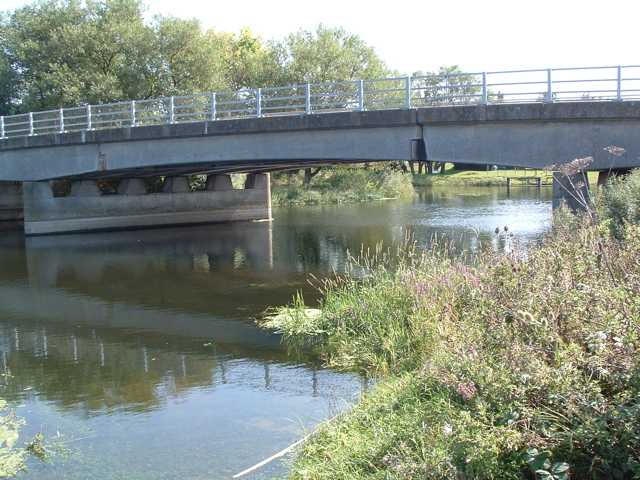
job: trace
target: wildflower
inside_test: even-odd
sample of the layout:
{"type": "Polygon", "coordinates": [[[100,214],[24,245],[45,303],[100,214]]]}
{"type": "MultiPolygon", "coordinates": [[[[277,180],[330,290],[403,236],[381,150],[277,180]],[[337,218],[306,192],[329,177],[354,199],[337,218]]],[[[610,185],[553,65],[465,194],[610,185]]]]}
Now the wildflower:
{"type": "Polygon", "coordinates": [[[626,149],[612,145],[609,146],[602,149],[612,154],[617,157],[618,157],[625,153],[626,149]]]}
{"type": "Polygon", "coordinates": [[[447,424],[446,424],[442,427],[441,431],[443,435],[448,436],[452,435],[453,434],[453,430],[451,426],[447,424]]]}
{"type": "Polygon", "coordinates": [[[464,395],[465,399],[469,399],[473,397],[477,393],[477,389],[474,383],[474,382],[471,381],[466,384],[460,384],[459,389],[459,391],[464,395]]]}

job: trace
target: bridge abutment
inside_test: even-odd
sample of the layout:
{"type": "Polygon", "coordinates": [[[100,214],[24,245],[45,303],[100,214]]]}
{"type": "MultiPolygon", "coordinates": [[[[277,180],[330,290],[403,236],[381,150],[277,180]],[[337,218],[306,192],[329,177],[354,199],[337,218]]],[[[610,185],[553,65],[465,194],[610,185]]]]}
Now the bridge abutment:
{"type": "Polygon", "coordinates": [[[0,183],[0,221],[11,221],[23,219],[23,195],[22,184],[19,182],[4,181],[0,183]]]}
{"type": "Polygon", "coordinates": [[[213,179],[207,183],[223,185],[227,188],[192,191],[186,177],[169,177],[163,193],[147,193],[142,179],[126,179],[121,182],[117,195],[102,195],[96,180],[85,180],[74,182],[71,195],[67,197],[54,197],[50,182],[27,182],[23,183],[24,225],[26,235],[42,235],[64,233],[144,228],[166,226],[271,219],[271,207],[269,174],[249,174],[244,189],[232,189],[230,178],[213,179]]]}

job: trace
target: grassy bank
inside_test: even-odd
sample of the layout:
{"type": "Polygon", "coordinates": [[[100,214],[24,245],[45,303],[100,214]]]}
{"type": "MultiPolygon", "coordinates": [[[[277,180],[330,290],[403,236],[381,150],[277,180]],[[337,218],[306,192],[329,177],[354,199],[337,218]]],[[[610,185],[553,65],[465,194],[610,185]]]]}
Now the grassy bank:
{"type": "Polygon", "coordinates": [[[289,340],[314,344],[331,367],[360,370],[377,378],[377,386],[343,416],[325,426],[300,452],[291,471],[292,479],[522,479],[640,479],[640,229],[637,224],[640,208],[640,175],[636,175],[601,202],[599,222],[591,216],[574,216],[563,211],[554,217],[553,229],[540,247],[524,253],[503,253],[487,250],[456,257],[441,244],[426,252],[417,252],[410,244],[391,256],[381,254],[369,259],[354,259],[352,272],[323,285],[324,297],[319,315],[305,315],[300,302],[264,323],[266,327],[281,331],[289,340]]]}
{"type": "MultiPolygon", "coordinates": [[[[552,185],[553,177],[553,173],[549,171],[524,169],[504,169],[484,171],[453,170],[452,164],[447,164],[443,172],[435,175],[431,174],[417,174],[412,177],[414,186],[450,185],[467,186],[507,186],[507,178],[514,179],[513,186],[528,184],[535,185],[536,183],[534,178],[538,177],[542,178],[543,185],[552,185]],[[524,180],[529,178],[528,182],[524,180]]],[[[597,181],[597,172],[589,172],[589,181],[591,185],[596,185],[597,181]]]]}
{"type": "Polygon", "coordinates": [[[271,192],[273,205],[288,205],[330,203],[341,203],[378,200],[388,198],[399,198],[413,195],[413,189],[411,181],[411,175],[393,171],[385,167],[376,168],[359,165],[347,166],[323,167],[308,185],[303,182],[303,172],[294,173],[284,172],[272,174],[271,192]]]}

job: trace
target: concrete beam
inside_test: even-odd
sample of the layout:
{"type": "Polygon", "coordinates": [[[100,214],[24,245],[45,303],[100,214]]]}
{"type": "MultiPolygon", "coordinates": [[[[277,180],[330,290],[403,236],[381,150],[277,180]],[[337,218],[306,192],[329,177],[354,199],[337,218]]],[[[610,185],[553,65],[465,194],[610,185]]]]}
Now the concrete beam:
{"type": "Polygon", "coordinates": [[[640,102],[577,102],[558,104],[459,106],[397,110],[329,113],[197,122],[181,124],[127,127],[81,132],[0,139],[0,180],[35,181],[63,178],[141,177],[151,175],[167,176],[275,170],[281,165],[287,168],[350,162],[399,161],[424,160],[541,168],[588,156],[593,157],[592,171],[640,167],[640,102]],[[628,150],[622,157],[615,157],[602,150],[611,144],[628,150]]]}

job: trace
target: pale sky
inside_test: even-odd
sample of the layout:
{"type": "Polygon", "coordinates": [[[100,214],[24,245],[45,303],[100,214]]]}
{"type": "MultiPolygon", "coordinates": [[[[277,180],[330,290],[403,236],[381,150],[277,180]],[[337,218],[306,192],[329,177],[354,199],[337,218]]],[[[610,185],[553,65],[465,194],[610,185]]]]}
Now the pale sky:
{"type": "MultiPolygon", "coordinates": [[[[410,74],[417,70],[434,71],[440,66],[457,64],[465,72],[624,65],[640,65],[638,30],[640,19],[640,2],[636,0],[609,0],[605,2],[564,0],[517,1],[513,0],[447,0],[364,2],[341,0],[306,1],[302,0],[246,0],[242,1],[172,0],[146,0],[150,13],[200,19],[204,29],[236,31],[246,25],[264,39],[281,39],[300,28],[311,30],[320,23],[330,27],[342,27],[350,33],[356,34],[373,47],[388,66],[402,74],[410,74]]],[[[17,0],[0,0],[0,9],[10,11],[31,1],[17,0]]]]}

